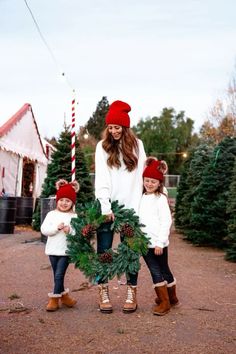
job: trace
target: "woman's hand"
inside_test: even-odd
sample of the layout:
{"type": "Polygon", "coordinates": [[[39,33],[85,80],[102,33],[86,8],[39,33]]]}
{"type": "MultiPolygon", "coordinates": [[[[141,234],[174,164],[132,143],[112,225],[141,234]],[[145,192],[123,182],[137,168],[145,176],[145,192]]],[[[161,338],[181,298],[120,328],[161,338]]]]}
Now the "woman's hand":
{"type": "Polygon", "coordinates": [[[163,248],[159,247],[156,246],[154,250],[154,254],[158,256],[158,255],[162,255],[163,253],[163,248]]]}
{"type": "Polygon", "coordinates": [[[114,221],[115,219],[115,214],[114,216],[113,212],[110,214],[106,215],[105,223],[106,222],[114,221]]]}

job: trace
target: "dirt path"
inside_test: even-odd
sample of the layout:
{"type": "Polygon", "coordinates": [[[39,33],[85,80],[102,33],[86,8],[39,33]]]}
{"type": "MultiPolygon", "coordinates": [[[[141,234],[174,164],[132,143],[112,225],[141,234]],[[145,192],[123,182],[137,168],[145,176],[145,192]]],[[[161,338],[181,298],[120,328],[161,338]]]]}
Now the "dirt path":
{"type": "Polygon", "coordinates": [[[150,277],[145,265],[143,265],[139,276],[138,299],[139,308],[136,313],[128,315],[121,312],[125,294],[125,286],[118,284],[116,279],[111,282],[110,291],[115,312],[109,315],[101,314],[97,308],[97,286],[86,287],[82,290],[78,290],[86,280],[81,273],[71,265],[68,272],[66,284],[73,292],[73,296],[79,301],[74,309],[62,308],[54,313],[45,312],[45,305],[47,301],[47,294],[51,289],[51,274],[48,259],[44,254],[44,244],[39,241],[41,236],[37,233],[18,230],[14,235],[0,235],[0,354],[46,353],[55,354],[93,353],[97,354],[114,353],[200,353],[204,354],[217,353],[236,353],[236,264],[224,261],[223,252],[205,248],[197,248],[183,241],[179,235],[172,233],[169,255],[171,268],[177,280],[178,295],[181,301],[181,306],[163,317],[153,316],[151,310],[154,303],[154,294],[150,277]],[[32,239],[36,241],[27,243],[23,241],[32,239]],[[20,298],[10,300],[16,296],[20,298]]]}

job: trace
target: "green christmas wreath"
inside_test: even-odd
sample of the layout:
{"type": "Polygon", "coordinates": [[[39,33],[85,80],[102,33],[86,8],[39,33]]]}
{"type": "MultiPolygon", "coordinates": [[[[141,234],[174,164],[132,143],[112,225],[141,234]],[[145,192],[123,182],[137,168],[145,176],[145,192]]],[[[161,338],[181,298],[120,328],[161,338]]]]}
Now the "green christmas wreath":
{"type": "Polygon", "coordinates": [[[75,264],[75,267],[80,269],[84,274],[91,281],[95,282],[99,280],[111,279],[116,276],[120,276],[125,273],[135,273],[139,271],[140,267],[140,256],[147,253],[149,241],[145,234],[141,231],[139,220],[133,209],[125,209],[124,206],[119,205],[117,201],[112,202],[112,209],[115,216],[115,219],[111,226],[114,232],[121,233],[124,239],[115,250],[111,249],[102,254],[97,254],[94,247],[96,238],[96,230],[105,220],[105,216],[101,215],[100,203],[97,199],[93,202],[87,203],[77,211],[78,217],[72,219],[71,223],[75,231],[75,235],[68,235],[68,254],[70,258],[70,262],[75,264]]]}

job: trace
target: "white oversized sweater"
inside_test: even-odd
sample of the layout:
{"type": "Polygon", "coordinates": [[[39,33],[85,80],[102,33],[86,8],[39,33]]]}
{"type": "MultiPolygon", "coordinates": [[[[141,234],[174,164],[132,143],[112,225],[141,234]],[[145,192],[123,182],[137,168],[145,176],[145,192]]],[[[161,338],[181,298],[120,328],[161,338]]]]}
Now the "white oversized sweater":
{"type": "Polygon", "coordinates": [[[150,239],[150,243],[149,248],[161,247],[162,248],[169,246],[169,240],[170,228],[172,223],[172,219],[170,209],[168,203],[167,197],[162,194],[157,195],[153,193],[154,194],[143,194],[141,201],[139,210],[139,214],[140,222],[145,225],[142,229],[147,235],[150,239]]]}
{"type": "Polygon", "coordinates": [[[62,256],[66,255],[67,247],[67,240],[66,235],[63,231],[59,231],[57,228],[60,223],[64,223],[66,226],[70,226],[70,233],[73,233],[73,230],[70,225],[71,219],[77,217],[77,214],[72,212],[70,213],[66,212],[62,212],[58,210],[55,210],[48,212],[41,226],[41,231],[43,235],[48,236],[45,249],[45,255],[53,255],[62,256]]]}
{"type": "Polygon", "coordinates": [[[121,168],[112,167],[112,168],[107,165],[108,154],[105,151],[102,146],[102,140],[97,144],[95,156],[95,196],[100,201],[103,216],[111,213],[111,202],[117,200],[121,206],[122,204],[127,208],[133,208],[137,214],[142,193],[143,183],[142,175],[146,159],[146,155],[144,149],[142,141],[138,139],[139,154],[138,159],[138,165],[136,169],[130,172],[127,169],[122,158],[120,160],[121,164],[121,168]]]}

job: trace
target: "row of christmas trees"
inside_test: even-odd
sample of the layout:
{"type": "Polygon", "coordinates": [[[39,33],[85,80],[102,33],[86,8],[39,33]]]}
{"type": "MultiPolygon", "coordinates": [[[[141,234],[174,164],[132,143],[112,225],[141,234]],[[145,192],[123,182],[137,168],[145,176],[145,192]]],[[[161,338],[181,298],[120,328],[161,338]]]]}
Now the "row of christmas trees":
{"type": "Polygon", "coordinates": [[[236,138],[226,137],[214,148],[206,144],[199,146],[192,151],[184,165],[184,169],[180,179],[176,201],[175,216],[175,227],[181,231],[186,239],[196,245],[201,245],[212,246],[226,250],[226,259],[236,262],[236,138]]]}

